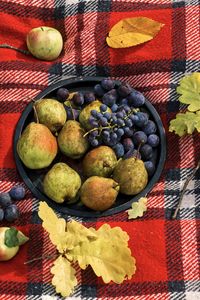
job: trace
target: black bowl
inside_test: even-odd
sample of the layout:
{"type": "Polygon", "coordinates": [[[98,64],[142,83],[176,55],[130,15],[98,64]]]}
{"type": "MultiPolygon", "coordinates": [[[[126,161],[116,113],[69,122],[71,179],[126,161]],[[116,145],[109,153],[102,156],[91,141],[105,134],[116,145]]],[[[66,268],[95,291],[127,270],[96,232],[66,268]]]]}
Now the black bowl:
{"type": "MultiPolygon", "coordinates": [[[[150,179],[146,187],[142,192],[135,196],[127,196],[119,194],[115,203],[110,209],[102,212],[93,211],[84,206],[79,203],[69,204],[66,203],[62,204],[58,204],[50,199],[43,193],[42,186],[42,180],[48,169],[38,170],[32,170],[25,167],[18,155],[16,150],[17,142],[23,130],[34,118],[33,111],[33,102],[29,103],[23,112],[17,124],[14,136],[14,155],[17,168],[19,173],[23,180],[35,197],[41,200],[45,200],[51,207],[65,215],[72,215],[80,217],[98,217],[111,215],[125,210],[131,207],[132,202],[137,201],[140,197],[144,197],[153,187],[156,182],[158,181],[164,166],[166,155],[166,140],[165,131],[161,120],[157,112],[150,102],[147,99],[143,108],[149,113],[151,119],[157,124],[158,132],[160,139],[160,144],[157,150],[156,163],[156,170],[154,174],[150,179]]],[[[50,86],[38,95],[34,100],[37,100],[46,97],[55,98],[57,89],[61,87],[67,88],[70,92],[83,91],[91,91],[95,84],[99,83],[102,79],[101,77],[83,77],[79,78],[75,78],[62,80],[55,84],[50,86]]],[[[52,164],[56,162],[56,158],[52,164]]],[[[115,83],[119,85],[119,82],[115,83]]]]}

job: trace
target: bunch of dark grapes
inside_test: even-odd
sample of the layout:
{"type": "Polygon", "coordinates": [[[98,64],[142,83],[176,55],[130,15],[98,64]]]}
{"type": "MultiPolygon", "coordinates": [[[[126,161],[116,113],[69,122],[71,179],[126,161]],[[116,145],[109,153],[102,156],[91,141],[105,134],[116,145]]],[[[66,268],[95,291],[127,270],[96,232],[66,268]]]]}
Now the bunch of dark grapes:
{"type": "Polygon", "coordinates": [[[25,188],[19,185],[12,188],[11,189],[9,192],[6,192],[0,193],[0,221],[3,221],[4,219],[9,222],[12,222],[19,218],[19,210],[16,204],[13,204],[13,200],[22,200],[25,196],[25,188]]]}
{"type": "Polygon", "coordinates": [[[114,81],[108,78],[101,80],[100,84],[94,85],[94,91],[96,96],[101,98],[102,104],[100,108],[100,112],[95,111],[91,111],[90,124],[92,128],[88,134],[88,139],[92,146],[95,147],[104,144],[112,147],[115,152],[117,157],[129,158],[133,156],[140,158],[145,162],[145,166],[149,175],[152,176],[155,170],[154,150],[159,144],[159,137],[156,133],[157,129],[155,122],[149,119],[149,116],[146,112],[140,111],[145,102],[145,96],[131,87],[128,83],[124,83],[119,86],[116,86],[114,81]],[[107,112],[109,108],[112,112],[107,112]]]}

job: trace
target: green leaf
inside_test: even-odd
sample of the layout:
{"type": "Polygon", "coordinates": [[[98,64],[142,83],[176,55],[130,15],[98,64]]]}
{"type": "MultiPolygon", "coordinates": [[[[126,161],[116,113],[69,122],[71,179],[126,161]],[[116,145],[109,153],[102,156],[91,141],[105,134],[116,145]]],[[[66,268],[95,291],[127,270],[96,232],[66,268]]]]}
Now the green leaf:
{"type": "Polygon", "coordinates": [[[177,93],[182,95],[179,97],[179,101],[185,104],[189,104],[188,109],[189,111],[194,112],[200,110],[200,72],[195,72],[190,75],[187,75],[183,77],[180,81],[180,84],[177,88],[177,93]]]}
{"type": "Polygon", "coordinates": [[[175,131],[174,132],[180,136],[182,136],[186,134],[191,134],[193,133],[195,129],[199,132],[200,132],[200,111],[195,112],[197,113],[190,112],[182,113],[178,113],[176,116],[176,118],[170,121],[169,131],[171,132],[175,131]]]}
{"type": "Polygon", "coordinates": [[[15,247],[19,245],[19,240],[17,236],[18,232],[18,230],[14,227],[13,227],[9,228],[9,229],[5,231],[4,244],[8,247],[10,248],[15,247]]]}

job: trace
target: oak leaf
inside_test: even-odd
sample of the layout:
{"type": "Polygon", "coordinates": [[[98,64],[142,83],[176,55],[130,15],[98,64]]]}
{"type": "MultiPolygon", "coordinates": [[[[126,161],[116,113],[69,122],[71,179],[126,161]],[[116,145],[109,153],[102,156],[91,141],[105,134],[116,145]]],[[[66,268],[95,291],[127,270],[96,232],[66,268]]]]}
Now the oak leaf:
{"type": "Polygon", "coordinates": [[[146,17],[135,17],[131,18],[126,18],[121,20],[112,27],[106,39],[107,45],[113,48],[125,48],[141,44],[148,41],[152,40],[157,34],[164,25],[164,24],[158,22],[146,17]]]}
{"type": "Polygon", "coordinates": [[[97,235],[97,239],[90,241],[89,240],[85,241],[74,248],[66,254],[67,258],[71,259],[74,261],[78,261],[79,265],[82,269],[86,269],[89,264],[97,276],[101,277],[105,283],[112,281],[118,284],[122,283],[126,278],[130,279],[136,271],[135,260],[131,255],[131,251],[128,247],[128,236],[120,227],[111,228],[108,224],[104,224],[96,231],[97,235]]]}
{"type": "Polygon", "coordinates": [[[77,280],[75,276],[75,269],[72,267],[70,262],[60,255],[54,262],[53,264],[54,264],[52,268],[51,269],[51,273],[54,275],[52,279],[52,285],[56,287],[56,292],[61,294],[63,297],[67,297],[73,292],[74,288],[77,284],[77,280]]]}
{"type": "Polygon", "coordinates": [[[147,211],[147,198],[145,197],[141,197],[138,202],[133,202],[132,205],[131,209],[128,210],[128,219],[134,219],[140,217],[142,217],[145,211],[147,211]]]}
{"type": "Polygon", "coordinates": [[[178,87],[177,88],[177,93],[182,95],[179,97],[179,101],[185,104],[189,104],[188,109],[189,111],[194,112],[200,110],[200,72],[195,72],[191,74],[184,76],[180,81],[180,83],[178,87]]]}
{"type": "Polygon", "coordinates": [[[62,218],[58,218],[52,209],[48,206],[46,202],[40,202],[39,207],[38,215],[43,221],[42,225],[45,230],[49,233],[49,236],[51,241],[57,248],[60,253],[63,253],[65,248],[66,240],[65,242],[66,230],[66,221],[62,218]]]}

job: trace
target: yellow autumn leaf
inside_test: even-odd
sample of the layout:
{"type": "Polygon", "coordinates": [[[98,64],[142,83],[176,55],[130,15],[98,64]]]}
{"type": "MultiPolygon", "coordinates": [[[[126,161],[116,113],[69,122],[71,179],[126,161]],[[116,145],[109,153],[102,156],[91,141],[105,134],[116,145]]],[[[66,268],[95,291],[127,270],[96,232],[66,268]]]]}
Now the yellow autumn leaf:
{"type": "Polygon", "coordinates": [[[73,249],[77,244],[82,242],[85,239],[94,239],[96,236],[95,232],[87,228],[80,223],[77,222],[72,220],[72,221],[66,223],[66,221],[62,218],[58,218],[51,208],[44,202],[40,202],[39,209],[39,213],[38,211],[39,216],[43,221],[42,225],[44,228],[49,234],[49,236],[52,242],[57,248],[60,253],[62,253],[66,251],[67,250],[73,249]]]}
{"type": "Polygon", "coordinates": [[[68,242],[65,247],[67,251],[72,249],[80,243],[88,239],[96,239],[97,237],[96,233],[92,230],[89,228],[87,228],[80,223],[73,220],[69,222],[67,222],[67,228],[68,242]]]}
{"type": "Polygon", "coordinates": [[[60,253],[64,251],[66,240],[65,242],[66,230],[66,221],[62,218],[58,218],[52,209],[48,206],[46,202],[40,202],[39,207],[38,215],[43,221],[42,225],[45,230],[49,233],[49,236],[51,241],[57,248],[60,253]]]}
{"type": "Polygon", "coordinates": [[[61,294],[63,297],[67,297],[73,292],[74,288],[77,284],[77,280],[75,276],[75,270],[71,265],[71,264],[68,260],[61,256],[60,256],[54,261],[54,265],[51,269],[51,273],[54,275],[52,281],[52,285],[56,287],[56,292],[61,294]]]}
{"type": "Polygon", "coordinates": [[[120,227],[111,228],[108,224],[104,224],[96,231],[97,235],[97,239],[91,240],[86,240],[81,243],[67,253],[66,257],[78,262],[80,267],[85,270],[88,265],[92,267],[96,275],[102,278],[105,283],[112,281],[118,284],[122,283],[126,278],[131,279],[136,270],[135,261],[134,257],[131,256],[131,252],[128,246],[128,241],[129,237],[126,232],[122,231],[120,227]]]}
{"type": "Polygon", "coordinates": [[[138,217],[142,217],[145,211],[147,211],[147,198],[145,197],[141,197],[138,202],[133,202],[132,205],[131,209],[128,210],[128,219],[134,219],[138,217]]]}
{"type": "Polygon", "coordinates": [[[158,22],[146,17],[135,17],[131,18],[126,18],[121,20],[112,27],[106,39],[107,45],[113,48],[125,48],[141,44],[148,41],[152,40],[157,34],[164,25],[164,24],[158,22]]]}

